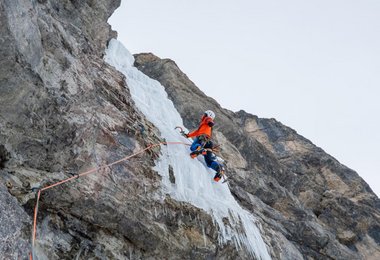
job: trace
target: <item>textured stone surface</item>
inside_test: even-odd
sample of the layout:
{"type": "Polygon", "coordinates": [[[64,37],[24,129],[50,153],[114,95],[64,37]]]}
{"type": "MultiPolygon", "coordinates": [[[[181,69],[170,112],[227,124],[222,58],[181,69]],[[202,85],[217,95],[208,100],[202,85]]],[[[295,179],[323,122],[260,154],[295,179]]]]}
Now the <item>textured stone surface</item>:
{"type": "Polygon", "coordinates": [[[2,259],[22,259],[26,257],[29,252],[30,248],[28,243],[29,237],[26,236],[29,234],[28,225],[30,221],[27,214],[23,209],[18,203],[16,199],[9,194],[6,187],[2,184],[0,184],[0,224],[1,222],[0,229],[0,250],[2,259]]]}
{"type": "MultiPolygon", "coordinates": [[[[30,188],[43,186],[119,159],[160,140],[158,131],[136,108],[131,98],[123,76],[103,61],[104,50],[110,38],[116,35],[107,23],[107,19],[120,4],[120,0],[2,0],[0,4],[0,146],[0,221],[0,256],[6,259],[26,259],[28,255],[35,195],[30,188]]],[[[276,259],[379,259],[379,215],[380,202],[356,173],[344,166],[292,130],[272,119],[261,119],[241,111],[237,113],[222,109],[216,101],[205,96],[172,61],[159,59],[153,55],[138,55],[136,61],[138,68],[163,84],[190,129],[196,127],[202,110],[211,109],[217,112],[215,138],[222,146],[221,157],[226,158],[232,191],[239,203],[256,216],[271,254],[276,259]],[[199,100],[190,105],[189,100],[199,100]]],[[[176,201],[162,194],[160,187],[160,177],[151,169],[160,150],[156,149],[123,163],[43,192],[39,207],[36,253],[42,259],[251,259],[248,253],[232,244],[222,245],[218,244],[218,231],[209,215],[194,206],[176,201]]]]}
{"type": "Polygon", "coordinates": [[[135,55],[135,65],[143,72],[152,78],[158,80],[165,88],[176,107],[184,119],[185,127],[196,128],[201,112],[210,109],[216,112],[214,137],[222,146],[221,155],[227,159],[231,189],[235,196],[242,205],[259,217],[266,233],[266,242],[272,246],[272,256],[277,259],[363,259],[380,257],[380,244],[376,242],[378,238],[376,232],[380,218],[380,201],[358,174],[343,165],[306,139],[274,119],[262,119],[242,111],[235,113],[221,108],[215,100],[204,95],[173,61],[166,59],[160,59],[151,53],[135,55]]]}
{"type": "MultiPolygon", "coordinates": [[[[135,107],[122,75],[103,61],[103,57],[106,45],[111,36],[115,36],[106,21],[121,0],[86,1],[66,0],[53,1],[5,0],[0,3],[1,34],[0,65],[0,179],[7,187],[1,186],[1,205],[1,219],[5,226],[0,231],[0,255],[15,259],[27,257],[30,249],[28,244],[32,227],[32,217],[35,198],[31,188],[50,184],[96,166],[100,166],[124,157],[160,140],[157,131],[135,107]],[[142,135],[141,126],[146,130],[142,135]]],[[[173,259],[214,258],[220,251],[215,227],[210,216],[195,207],[166,198],[159,190],[160,177],[151,169],[159,151],[156,149],[114,167],[101,170],[98,174],[88,176],[43,192],[40,203],[37,234],[37,255],[43,259],[134,259],[163,258],[168,254],[173,259]]],[[[236,254],[236,248],[226,246],[232,254],[236,254]]]]}

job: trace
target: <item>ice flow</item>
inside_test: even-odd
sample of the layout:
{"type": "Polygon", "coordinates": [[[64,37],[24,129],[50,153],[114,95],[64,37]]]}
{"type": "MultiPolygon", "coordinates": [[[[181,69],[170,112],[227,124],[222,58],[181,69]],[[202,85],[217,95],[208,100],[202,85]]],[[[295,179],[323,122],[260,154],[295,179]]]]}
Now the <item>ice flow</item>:
{"type": "MultiPolygon", "coordinates": [[[[217,183],[213,181],[214,172],[206,167],[202,160],[194,160],[189,157],[189,147],[182,145],[169,145],[161,147],[162,154],[156,162],[155,170],[162,176],[164,192],[168,194],[174,199],[187,202],[208,212],[213,218],[219,227],[219,242],[222,246],[226,241],[232,241],[239,247],[243,247],[257,259],[271,259],[261,236],[254,217],[237,203],[231,193],[227,184],[217,183]],[[173,171],[175,175],[175,185],[169,181],[169,165],[173,166],[173,171]],[[231,226],[225,226],[222,220],[225,216],[229,219],[231,226]]],[[[162,137],[169,141],[177,141],[188,142],[188,140],[181,136],[174,130],[174,126],[183,126],[183,121],[178,112],[169,98],[164,88],[159,82],[148,77],[133,66],[134,58],[129,52],[119,41],[111,39],[104,60],[126,76],[126,81],[133,99],[141,112],[160,130],[162,137]]]]}

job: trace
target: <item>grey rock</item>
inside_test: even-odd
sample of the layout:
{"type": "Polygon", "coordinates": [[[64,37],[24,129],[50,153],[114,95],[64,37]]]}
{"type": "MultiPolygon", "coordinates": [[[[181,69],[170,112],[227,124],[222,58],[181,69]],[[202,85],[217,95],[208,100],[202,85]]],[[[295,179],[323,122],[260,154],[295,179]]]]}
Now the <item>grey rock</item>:
{"type": "MultiPolygon", "coordinates": [[[[1,186],[1,222],[5,225],[1,231],[0,255],[10,259],[29,258],[33,211],[35,203],[35,193],[32,189],[46,186],[88,170],[122,158],[151,144],[161,142],[159,132],[136,108],[126,85],[124,76],[103,61],[104,53],[108,40],[116,35],[106,21],[118,6],[121,0],[82,1],[70,0],[49,1],[9,0],[0,2],[1,35],[0,63],[0,179],[7,187],[1,186]]],[[[165,197],[160,188],[160,176],[151,169],[160,152],[157,148],[137,157],[109,168],[101,168],[97,174],[86,176],[42,192],[37,221],[37,236],[35,252],[40,259],[166,259],[213,259],[241,255],[235,245],[220,246],[218,240],[218,231],[210,215],[192,205],[181,203],[165,197]]]]}
{"type": "Polygon", "coordinates": [[[4,259],[26,259],[30,251],[29,237],[26,235],[31,235],[30,230],[29,232],[28,227],[32,221],[22,207],[17,201],[14,197],[9,194],[6,187],[2,184],[0,184],[0,213],[0,247],[1,257],[4,259]]]}
{"type": "Polygon", "coordinates": [[[290,128],[273,119],[263,119],[242,111],[234,113],[220,107],[217,102],[200,91],[195,85],[178,67],[175,62],[168,59],[161,59],[150,53],[135,54],[135,66],[150,77],[159,81],[165,88],[170,98],[184,119],[185,127],[195,128],[201,113],[209,108],[216,113],[214,139],[222,144],[222,156],[227,159],[231,191],[240,203],[258,217],[264,227],[265,241],[272,246],[271,256],[276,259],[296,259],[302,257],[306,259],[368,259],[370,250],[373,259],[379,256],[376,232],[379,221],[379,200],[364,181],[357,173],[345,166],[290,128]],[[225,145],[229,152],[223,153],[225,145]],[[245,160],[246,164],[237,163],[245,160]]]}
{"type": "MultiPolygon", "coordinates": [[[[45,186],[96,167],[101,167],[97,172],[42,192],[37,223],[36,253],[40,259],[251,259],[251,254],[231,243],[220,245],[218,241],[218,230],[209,214],[187,203],[175,201],[161,192],[161,177],[151,169],[160,151],[155,149],[112,167],[103,166],[161,140],[159,131],[139,112],[131,98],[124,76],[103,61],[104,51],[109,40],[117,35],[106,21],[120,4],[120,0],[81,1],[77,0],[5,0],[0,3],[0,158],[0,222],[0,255],[6,259],[28,259],[35,194],[31,189],[45,186]]],[[[272,119],[261,119],[242,111],[235,113],[224,109],[214,100],[204,95],[173,61],[160,59],[151,54],[136,55],[136,66],[149,76],[161,82],[181,114],[187,128],[196,128],[202,110],[211,109],[218,113],[214,134],[216,142],[222,144],[221,156],[226,159],[231,190],[237,201],[255,216],[273,259],[369,259],[379,257],[379,219],[380,201],[359,176],[291,129],[272,119]],[[188,100],[199,100],[190,105],[188,100]]],[[[170,181],[176,182],[173,173],[170,181]]]]}

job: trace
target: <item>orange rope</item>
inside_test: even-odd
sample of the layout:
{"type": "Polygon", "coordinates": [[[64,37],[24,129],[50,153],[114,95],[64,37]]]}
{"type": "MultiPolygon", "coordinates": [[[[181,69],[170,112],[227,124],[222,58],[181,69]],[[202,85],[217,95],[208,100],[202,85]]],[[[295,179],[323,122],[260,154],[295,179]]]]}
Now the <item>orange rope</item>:
{"type": "MultiPolygon", "coordinates": [[[[34,211],[34,219],[33,217],[34,222],[36,222],[38,210],[38,204],[41,193],[41,191],[39,190],[37,195],[35,208],[34,211]]],[[[34,243],[36,236],[36,226],[34,226],[33,231],[33,245],[34,247],[34,243]]]]}
{"type": "Polygon", "coordinates": [[[33,224],[32,241],[32,251],[30,254],[30,259],[33,260],[34,254],[34,249],[36,237],[37,225],[37,217],[38,211],[39,201],[42,191],[44,191],[54,187],[78,178],[98,171],[98,170],[103,168],[112,166],[119,163],[127,160],[155,147],[159,146],[163,144],[165,145],[178,144],[188,145],[189,146],[190,144],[182,142],[161,142],[156,144],[152,144],[145,148],[131,155],[125,157],[119,160],[113,162],[101,167],[96,167],[85,172],[81,173],[76,176],[73,176],[45,187],[38,190],[38,192],[36,198],[36,202],[34,210],[33,224]]]}

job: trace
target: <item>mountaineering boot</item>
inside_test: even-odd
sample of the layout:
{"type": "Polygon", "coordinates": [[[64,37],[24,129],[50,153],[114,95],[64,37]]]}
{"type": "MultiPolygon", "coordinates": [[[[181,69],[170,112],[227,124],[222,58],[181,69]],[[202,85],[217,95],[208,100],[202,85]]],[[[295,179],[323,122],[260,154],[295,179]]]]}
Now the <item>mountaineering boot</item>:
{"type": "Polygon", "coordinates": [[[195,158],[198,156],[198,153],[194,151],[195,152],[190,153],[190,157],[194,159],[195,158]]]}
{"type": "Polygon", "coordinates": [[[223,166],[221,165],[219,165],[219,168],[214,177],[214,181],[218,182],[222,177],[222,175],[224,175],[225,170],[223,166]]]}
{"type": "Polygon", "coordinates": [[[221,178],[222,177],[220,173],[218,172],[217,172],[214,177],[214,181],[218,182],[221,178]]]}
{"type": "Polygon", "coordinates": [[[202,147],[200,145],[196,150],[190,153],[190,157],[194,159],[195,158],[200,154],[202,154],[207,151],[203,151],[205,150],[201,148],[202,147]]]}

